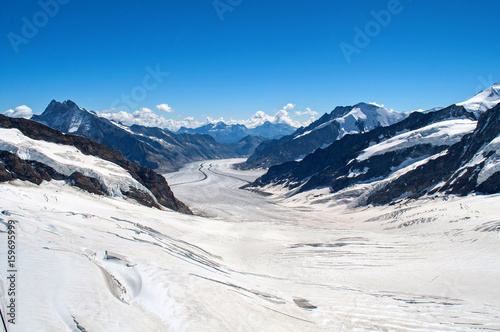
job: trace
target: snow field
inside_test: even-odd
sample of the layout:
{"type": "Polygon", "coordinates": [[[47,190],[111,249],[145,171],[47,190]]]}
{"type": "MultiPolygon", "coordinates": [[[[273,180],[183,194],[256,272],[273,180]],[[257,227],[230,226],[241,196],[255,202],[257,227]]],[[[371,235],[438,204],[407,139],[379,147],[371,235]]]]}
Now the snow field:
{"type": "MultiPolygon", "coordinates": [[[[42,184],[42,188],[19,181],[0,184],[0,223],[11,219],[18,221],[19,298],[18,325],[10,327],[8,331],[77,331],[75,321],[88,331],[337,331],[341,330],[440,331],[489,330],[500,329],[500,290],[496,285],[500,271],[500,254],[498,196],[425,200],[387,207],[350,209],[320,201],[328,193],[317,191],[314,196],[301,196],[290,199],[264,195],[237,189],[260,174],[233,170],[230,166],[240,160],[225,160],[192,164],[176,173],[167,174],[176,196],[202,215],[211,217],[190,216],[148,208],[122,199],[92,195],[56,181],[42,184]]],[[[5,283],[0,283],[0,298],[5,299],[5,283]]],[[[6,262],[6,253],[4,247],[0,251],[0,262],[6,262]]],[[[0,278],[3,282],[6,277],[2,268],[0,278]]]]}

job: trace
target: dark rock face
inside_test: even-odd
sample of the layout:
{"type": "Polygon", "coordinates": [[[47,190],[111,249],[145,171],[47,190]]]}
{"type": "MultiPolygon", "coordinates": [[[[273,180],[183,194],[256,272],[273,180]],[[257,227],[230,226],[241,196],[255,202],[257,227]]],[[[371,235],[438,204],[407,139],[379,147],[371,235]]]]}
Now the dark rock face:
{"type": "Polygon", "coordinates": [[[43,164],[36,161],[28,161],[20,159],[18,156],[7,151],[0,151],[0,161],[2,165],[0,168],[0,181],[3,182],[18,179],[24,181],[28,181],[38,185],[42,183],[42,181],[59,180],[66,180],[67,182],[88,192],[96,194],[103,195],[105,191],[100,182],[96,179],[83,176],[80,172],[75,172],[69,176],[62,175],[49,166],[43,164]]]}
{"type": "Polygon", "coordinates": [[[469,162],[480,149],[500,134],[500,105],[488,111],[479,118],[476,130],[471,134],[463,136],[460,142],[450,146],[442,145],[416,144],[408,148],[373,156],[364,160],[357,159],[361,152],[372,144],[377,144],[402,132],[414,130],[446,120],[463,118],[475,120],[475,116],[460,106],[453,105],[447,108],[431,113],[413,113],[405,119],[388,127],[378,128],[364,134],[348,135],[337,141],[324,150],[318,150],[300,162],[290,162],[271,167],[267,173],[255,181],[253,186],[263,186],[269,184],[283,184],[291,188],[300,186],[299,193],[320,187],[329,187],[335,192],[358,183],[364,183],[385,178],[407,160],[420,160],[447,150],[447,154],[430,160],[424,164],[392,181],[369,197],[367,203],[386,204],[399,197],[408,196],[417,198],[427,193],[444,192],[464,195],[471,192],[496,193],[499,187],[498,179],[500,175],[496,173],[478,186],[477,177],[483,166],[484,162],[457,172],[462,167],[469,162]],[[432,191],[435,186],[443,181],[444,185],[432,191]],[[360,172],[355,176],[351,176],[354,169],[360,172]]]}
{"type": "MultiPolygon", "coordinates": [[[[66,134],[34,121],[7,117],[0,114],[0,128],[15,128],[21,131],[24,135],[33,139],[74,146],[86,155],[92,155],[114,163],[128,171],[131,176],[146,187],[156,197],[151,197],[146,193],[140,193],[145,196],[139,202],[149,206],[160,207],[158,203],[167,208],[180,212],[190,214],[192,213],[186,205],[176,199],[166,181],[162,176],[149,169],[128,161],[117,152],[103,145],[81,136],[66,134]]],[[[66,180],[72,184],[90,192],[98,194],[104,194],[104,190],[97,179],[86,177],[76,171],[68,177],[58,173],[48,166],[32,161],[25,161],[6,151],[2,151],[0,155],[1,162],[0,177],[4,181],[18,179],[40,184],[42,180],[66,180]]],[[[132,198],[137,198],[139,193],[123,193],[132,198]]]]}
{"type": "Polygon", "coordinates": [[[15,179],[19,179],[25,181],[29,181],[38,185],[44,180],[41,174],[36,170],[36,166],[29,163],[6,151],[0,151],[0,160],[2,163],[3,169],[1,178],[7,181],[15,179]]]}
{"type": "Polygon", "coordinates": [[[101,184],[97,179],[85,176],[79,172],[75,172],[70,175],[68,179],[73,185],[78,187],[90,193],[98,194],[100,195],[104,195],[105,190],[101,185],[101,184]]]}
{"type": "Polygon", "coordinates": [[[230,158],[236,157],[235,153],[223,145],[218,143],[210,135],[177,135],[165,130],[134,125],[129,130],[95,114],[80,108],[73,101],[66,101],[62,103],[52,100],[42,115],[34,115],[32,119],[65,133],[69,133],[89,138],[96,142],[103,144],[118,152],[128,160],[148,168],[160,171],[175,171],[185,164],[191,162],[208,159],[230,158]]]}

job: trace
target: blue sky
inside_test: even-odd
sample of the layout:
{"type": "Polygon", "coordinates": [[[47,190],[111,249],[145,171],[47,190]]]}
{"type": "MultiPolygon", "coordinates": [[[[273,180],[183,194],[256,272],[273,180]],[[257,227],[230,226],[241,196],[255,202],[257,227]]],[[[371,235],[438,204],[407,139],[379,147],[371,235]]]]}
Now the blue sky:
{"type": "Polygon", "coordinates": [[[52,16],[43,13],[43,6],[38,1],[9,1],[4,3],[0,15],[0,113],[24,104],[37,113],[42,112],[51,100],[72,100],[86,109],[102,112],[114,108],[132,112],[145,107],[158,115],[176,120],[192,117],[201,121],[206,117],[230,119],[247,119],[259,110],[272,115],[290,103],[296,107],[287,109],[294,119],[305,122],[310,115],[297,116],[294,112],[309,109],[320,114],[331,111],[336,105],[352,105],[362,101],[379,103],[400,112],[444,106],[470,98],[480,89],[500,80],[498,17],[500,4],[497,0],[481,1],[460,0],[454,1],[395,0],[385,1],[299,1],[295,0],[257,1],[244,0],[120,1],[42,0],[42,3],[57,3],[59,8],[52,16]],[[349,45],[358,49],[347,58],[340,45],[349,45]],[[175,112],[160,112],[155,106],[167,103],[175,112]],[[381,25],[372,13],[390,13],[381,25]],[[356,31],[370,34],[360,43],[356,43],[356,31]],[[128,104],[123,102],[122,95],[136,95],[128,104]],[[35,34],[24,26],[37,23],[35,34]],[[160,71],[155,80],[150,71],[160,71]]]}

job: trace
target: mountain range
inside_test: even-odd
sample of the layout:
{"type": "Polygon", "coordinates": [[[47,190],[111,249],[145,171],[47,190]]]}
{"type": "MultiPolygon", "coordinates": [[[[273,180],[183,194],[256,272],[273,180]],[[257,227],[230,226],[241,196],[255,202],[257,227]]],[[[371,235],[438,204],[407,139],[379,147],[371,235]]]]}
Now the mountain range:
{"type": "Polygon", "coordinates": [[[222,143],[235,143],[248,136],[261,137],[261,141],[269,139],[276,139],[294,132],[296,128],[284,123],[280,123],[274,124],[268,121],[254,128],[249,128],[241,124],[227,124],[224,122],[220,121],[216,123],[210,123],[197,128],[191,128],[181,127],[177,132],[178,134],[182,133],[195,134],[206,134],[214,137],[217,142],[222,143]]]}
{"type": "Polygon", "coordinates": [[[285,190],[288,196],[328,187],[330,194],[353,201],[358,205],[369,204],[385,204],[405,198],[417,198],[427,194],[449,193],[462,195],[474,192],[481,193],[495,193],[500,191],[500,157],[499,148],[500,126],[499,85],[496,84],[467,101],[434,111],[412,113],[406,118],[387,127],[379,127],[363,133],[345,135],[324,149],[318,149],[301,160],[283,163],[272,167],[249,187],[260,190],[285,190]]]}
{"type": "MultiPolygon", "coordinates": [[[[190,214],[189,209],[175,198],[163,177],[152,171],[171,172],[190,162],[202,160],[241,157],[253,152],[241,168],[268,168],[267,172],[247,187],[259,191],[279,191],[291,196],[327,188],[330,194],[349,199],[357,204],[386,204],[397,200],[444,193],[458,194],[479,193],[494,193],[499,191],[500,159],[498,138],[500,134],[500,84],[496,83],[467,101],[446,107],[406,114],[396,112],[375,104],[360,103],[353,106],[340,106],[309,125],[278,139],[266,140],[261,136],[247,135],[233,143],[219,143],[213,136],[220,135],[229,142],[231,135],[248,134],[243,126],[220,123],[198,128],[200,132],[212,131],[212,135],[196,133],[173,133],[163,129],[133,125],[129,127],[110,121],[80,107],[70,100],[62,102],[52,101],[41,115],[34,115],[32,121],[2,117],[0,123],[3,128],[0,144],[0,181],[20,179],[39,184],[44,180],[62,180],[95,194],[128,197],[148,206],[165,207],[190,214]],[[82,155],[97,157],[89,161],[88,168],[81,165],[82,155]],[[66,148],[59,152],[60,144],[72,146],[73,150],[66,148]],[[73,158],[81,163],[72,164],[73,158]],[[102,169],[95,165],[108,165],[102,169]]],[[[279,126],[268,123],[257,130],[269,130],[269,135],[280,132],[279,126]]]]}
{"type": "Polygon", "coordinates": [[[163,129],[133,125],[128,127],[101,117],[94,113],[81,108],[72,101],[68,100],[61,103],[53,100],[41,115],[34,115],[32,119],[62,132],[86,137],[117,151],[128,160],[148,168],[162,172],[175,171],[187,163],[200,160],[241,157],[249,154],[263,140],[258,138],[247,139],[228,145],[219,144],[212,136],[199,134],[176,134],[163,129]]]}
{"type": "Polygon", "coordinates": [[[253,153],[241,167],[246,169],[253,168],[268,168],[273,165],[304,158],[307,155],[319,148],[323,148],[348,134],[367,132],[375,128],[387,126],[399,121],[405,118],[408,114],[396,112],[375,104],[360,103],[353,106],[337,107],[330,113],[323,116],[306,127],[300,128],[290,135],[284,136],[279,139],[267,141],[260,144],[253,153]]]}

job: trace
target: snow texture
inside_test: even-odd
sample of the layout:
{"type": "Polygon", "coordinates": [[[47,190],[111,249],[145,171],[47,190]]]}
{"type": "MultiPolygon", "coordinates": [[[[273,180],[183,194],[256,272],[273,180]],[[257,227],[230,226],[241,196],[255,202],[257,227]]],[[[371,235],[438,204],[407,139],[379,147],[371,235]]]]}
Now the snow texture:
{"type": "MultiPolygon", "coordinates": [[[[205,216],[190,216],[138,206],[119,198],[93,196],[57,181],[42,184],[42,188],[22,181],[0,184],[0,236],[2,243],[6,243],[5,225],[8,220],[16,221],[18,274],[17,323],[8,326],[9,332],[28,331],[197,331],[350,331],[432,331],[500,330],[500,289],[497,285],[500,272],[499,196],[420,200],[414,203],[349,210],[343,206],[322,202],[328,190],[317,191],[314,196],[293,197],[293,201],[237,189],[263,172],[232,170],[231,165],[242,160],[222,160],[192,164],[178,172],[166,175],[177,196],[205,216]]],[[[7,283],[5,270],[0,269],[0,306],[5,313],[7,283]]],[[[1,246],[0,261],[7,262],[6,246],[1,246]]]]}
{"type": "Polygon", "coordinates": [[[395,151],[422,144],[430,144],[436,146],[450,146],[460,141],[463,136],[474,131],[476,127],[477,123],[471,120],[461,119],[459,120],[450,120],[437,123],[415,130],[403,133],[367,148],[357,157],[358,161],[366,160],[376,155],[381,155],[388,152],[395,151]]]}

